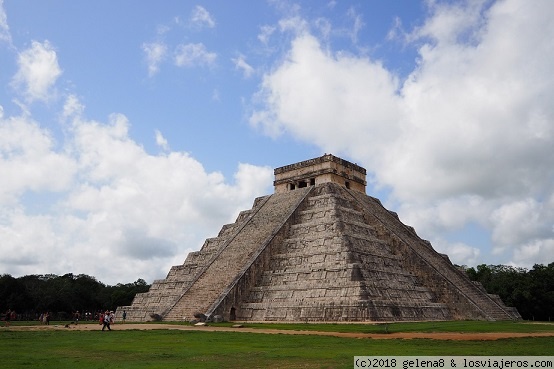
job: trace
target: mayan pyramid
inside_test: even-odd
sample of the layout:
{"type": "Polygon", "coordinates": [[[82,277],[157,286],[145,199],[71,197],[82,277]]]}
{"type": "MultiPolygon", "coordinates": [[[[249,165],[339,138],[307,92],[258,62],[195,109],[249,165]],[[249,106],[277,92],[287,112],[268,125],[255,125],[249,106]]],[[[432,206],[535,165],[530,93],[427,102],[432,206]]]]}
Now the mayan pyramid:
{"type": "Polygon", "coordinates": [[[135,295],[132,305],[117,308],[118,317],[125,309],[128,321],[148,321],[155,317],[170,321],[191,320],[200,312],[206,316],[241,321],[404,321],[469,319],[492,320],[519,319],[516,309],[506,307],[497,296],[487,294],[481,285],[471,282],[464,273],[452,264],[446,256],[435,251],[429,242],[418,237],[413,228],[403,224],[395,213],[384,208],[378,199],[366,195],[366,169],[335,156],[327,155],[275,169],[274,194],[255,199],[252,209],[241,212],[234,223],[223,226],[217,237],[207,239],[200,250],[189,254],[182,265],[173,266],[164,280],[155,280],[148,292],[135,295]]]}

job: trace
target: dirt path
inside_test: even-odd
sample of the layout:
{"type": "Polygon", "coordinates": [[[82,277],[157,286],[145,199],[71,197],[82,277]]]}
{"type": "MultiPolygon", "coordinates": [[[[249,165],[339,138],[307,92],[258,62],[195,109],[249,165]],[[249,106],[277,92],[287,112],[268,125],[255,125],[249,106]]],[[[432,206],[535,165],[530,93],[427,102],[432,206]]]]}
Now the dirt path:
{"type": "MultiPolygon", "coordinates": [[[[195,326],[163,324],[136,324],[128,323],[126,324],[116,324],[112,325],[113,330],[154,330],[158,329],[163,330],[200,331],[225,332],[242,332],[264,334],[314,335],[329,336],[348,338],[395,339],[425,339],[448,340],[495,340],[507,338],[538,337],[543,337],[554,336],[554,332],[514,333],[496,332],[498,333],[457,333],[445,332],[437,333],[415,332],[380,334],[356,333],[313,331],[266,329],[220,327],[206,326],[195,326]]],[[[12,326],[8,328],[2,327],[1,330],[14,330],[21,331],[44,330],[68,330],[97,331],[101,330],[100,324],[72,324],[68,326],[60,325],[38,326],[12,326]]]]}

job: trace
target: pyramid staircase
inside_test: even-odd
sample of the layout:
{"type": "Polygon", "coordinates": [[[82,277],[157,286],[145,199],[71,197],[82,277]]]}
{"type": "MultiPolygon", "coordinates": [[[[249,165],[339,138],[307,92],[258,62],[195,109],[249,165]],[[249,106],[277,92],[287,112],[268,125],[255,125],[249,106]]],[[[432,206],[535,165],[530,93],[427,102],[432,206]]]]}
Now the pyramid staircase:
{"type": "Polygon", "coordinates": [[[203,313],[209,310],[211,305],[242,270],[246,261],[252,258],[258,250],[269,242],[282,225],[312,188],[308,188],[301,190],[280,194],[275,194],[266,198],[237,229],[206,266],[201,270],[175,303],[161,315],[167,320],[191,320],[197,312],[203,313]]]}
{"type": "Polygon", "coordinates": [[[132,305],[118,307],[117,314],[121,314],[125,310],[127,314],[127,320],[132,321],[148,321],[153,319],[153,315],[157,315],[161,318],[182,296],[184,291],[188,290],[192,284],[205,269],[215,260],[222,250],[251,217],[267,200],[270,196],[266,196],[255,199],[252,210],[242,211],[237,218],[235,223],[231,224],[227,224],[223,226],[217,237],[207,239],[202,247],[199,251],[190,252],[182,265],[172,266],[165,279],[155,280],[147,293],[137,293],[134,299],[132,305]]]}

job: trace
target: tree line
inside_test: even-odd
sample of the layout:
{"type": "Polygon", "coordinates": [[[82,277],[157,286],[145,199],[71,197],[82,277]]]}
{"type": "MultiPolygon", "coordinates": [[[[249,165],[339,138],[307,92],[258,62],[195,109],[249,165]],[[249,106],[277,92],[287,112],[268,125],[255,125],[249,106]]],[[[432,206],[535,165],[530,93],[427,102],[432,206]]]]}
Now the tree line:
{"type": "Polygon", "coordinates": [[[0,313],[5,313],[8,309],[15,310],[19,319],[34,320],[43,313],[49,312],[55,320],[71,319],[77,311],[84,319],[85,311],[93,314],[98,311],[115,310],[119,306],[130,305],[136,293],[145,292],[151,287],[142,278],[132,283],[111,286],[103,284],[93,277],[83,274],[75,275],[70,273],[60,276],[52,274],[42,275],[29,275],[16,278],[6,274],[0,276],[0,313]]]}
{"type": "Polygon", "coordinates": [[[532,320],[549,321],[554,320],[554,262],[547,265],[535,264],[532,269],[528,269],[502,265],[479,265],[475,268],[465,268],[467,274],[471,280],[480,282],[484,287],[488,293],[499,295],[506,305],[516,307],[523,319],[528,320],[532,320]]]}
{"type": "MultiPolygon", "coordinates": [[[[109,286],[98,281],[93,277],[82,274],[77,275],[67,274],[60,276],[51,274],[45,275],[31,275],[15,278],[7,273],[0,277],[0,312],[4,314],[8,309],[15,310],[22,319],[35,319],[40,313],[49,312],[59,318],[71,318],[72,314],[78,311],[83,313],[110,310],[114,310],[119,306],[130,305],[136,293],[146,292],[151,287],[142,278],[132,283],[109,286]]],[[[499,295],[506,305],[516,307],[524,320],[554,321],[554,262],[547,265],[536,264],[530,269],[501,265],[479,265],[475,268],[471,267],[463,267],[470,279],[481,283],[488,293],[499,295]]]]}

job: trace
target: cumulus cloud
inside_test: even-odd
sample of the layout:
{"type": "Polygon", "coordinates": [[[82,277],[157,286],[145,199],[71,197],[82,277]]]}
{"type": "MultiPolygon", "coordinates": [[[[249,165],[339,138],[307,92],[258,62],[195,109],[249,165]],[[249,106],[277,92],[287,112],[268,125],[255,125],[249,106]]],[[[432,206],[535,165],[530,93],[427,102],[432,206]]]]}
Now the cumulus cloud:
{"type": "Polygon", "coordinates": [[[205,45],[201,43],[190,43],[188,44],[181,44],[176,47],[174,58],[175,64],[180,67],[205,66],[210,66],[214,64],[217,57],[217,53],[210,52],[206,49],[205,45]]]}
{"type": "Polygon", "coordinates": [[[49,132],[41,127],[31,119],[25,116],[0,118],[0,173],[2,173],[2,186],[0,186],[0,205],[13,205],[21,195],[27,191],[32,191],[36,192],[47,191],[57,192],[65,190],[71,185],[76,168],[75,161],[60,153],[54,151],[55,142],[49,132]]]}
{"type": "Polygon", "coordinates": [[[434,248],[439,252],[447,255],[452,262],[457,262],[464,261],[460,264],[466,265],[473,266],[479,263],[481,253],[479,249],[461,242],[450,243],[441,239],[435,239],[433,243],[434,248]]]}
{"type": "MultiPolygon", "coordinates": [[[[271,73],[264,76],[259,96],[265,101],[266,109],[255,111],[250,120],[253,125],[260,127],[269,134],[276,135],[286,130],[306,140],[312,140],[320,146],[331,145],[327,148],[335,151],[347,146],[362,148],[376,152],[377,146],[367,147],[366,141],[377,141],[374,136],[381,135],[381,139],[395,137],[398,127],[399,98],[394,94],[398,87],[398,80],[379,63],[366,59],[340,55],[333,55],[322,49],[319,41],[313,35],[305,34],[296,38],[293,42],[288,56],[281,66],[271,73]],[[357,136],[351,135],[357,130],[357,136]]],[[[379,146],[384,146],[384,141],[379,146]]]]}
{"type": "Polygon", "coordinates": [[[150,281],[164,276],[171,265],[181,264],[188,252],[199,249],[206,237],[215,236],[223,224],[234,221],[239,211],[251,208],[253,198],[266,193],[273,173],[269,168],[239,164],[232,185],[218,172],[207,172],[199,162],[187,153],[170,151],[157,155],[148,154],[142,146],[129,137],[130,121],[122,114],[111,114],[107,122],[89,121],[84,115],[84,107],[76,96],[68,96],[62,115],[67,129],[63,151],[56,149],[48,131],[28,119],[7,117],[2,119],[0,129],[0,171],[5,174],[0,195],[0,236],[4,251],[12,257],[0,259],[0,269],[15,275],[41,272],[48,273],[64,273],[72,271],[100,276],[104,282],[112,283],[143,278],[150,281]],[[34,192],[44,195],[50,191],[53,195],[48,215],[35,214],[26,207],[25,195],[34,192]]]}
{"type": "Polygon", "coordinates": [[[27,214],[22,206],[2,206],[0,209],[0,234],[2,238],[2,247],[3,257],[0,264],[4,273],[8,271],[14,274],[24,274],[29,270],[41,270],[45,273],[49,273],[48,269],[48,265],[60,265],[56,260],[60,250],[58,243],[58,238],[54,235],[52,230],[54,226],[52,218],[48,216],[27,214]]]}
{"type": "Polygon", "coordinates": [[[52,96],[54,92],[53,87],[57,79],[63,73],[58,63],[56,51],[48,41],[41,43],[34,40],[30,48],[20,53],[18,57],[18,70],[12,81],[12,83],[25,97],[30,103],[36,100],[48,101],[52,96]]]}
{"type": "MultiPolygon", "coordinates": [[[[518,245],[533,240],[526,246],[527,254],[542,255],[554,239],[552,205],[545,200],[554,190],[551,169],[554,165],[554,129],[551,123],[554,119],[554,77],[550,71],[554,57],[554,38],[544,36],[554,34],[553,8],[548,1],[539,1],[530,8],[521,0],[489,2],[428,3],[430,15],[423,24],[406,35],[407,42],[419,52],[416,68],[403,80],[377,60],[331,50],[306,29],[303,19],[287,18],[281,22],[281,29],[295,34],[286,58],[264,76],[256,98],[260,105],[250,116],[250,123],[272,136],[287,133],[321,147],[322,151],[348,155],[366,167],[375,186],[391,190],[391,203],[404,210],[408,209],[412,225],[436,232],[458,229],[471,221],[485,226],[493,235],[493,248],[503,250],[505,260],[525,259],[518,245]]],[[[354,31],[362,26],[353,13],[354,31]]]]}

